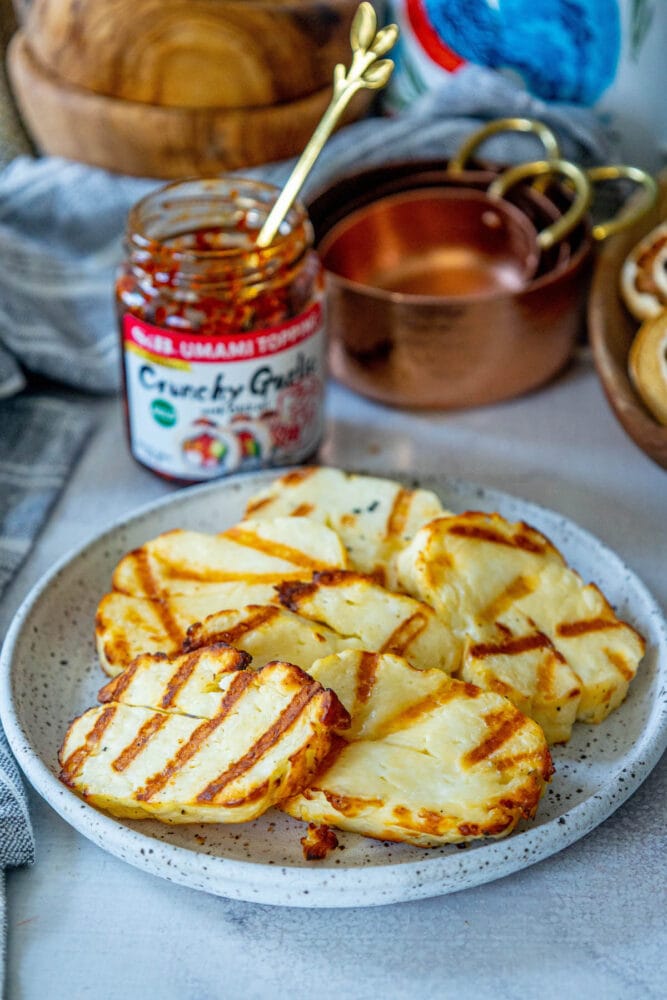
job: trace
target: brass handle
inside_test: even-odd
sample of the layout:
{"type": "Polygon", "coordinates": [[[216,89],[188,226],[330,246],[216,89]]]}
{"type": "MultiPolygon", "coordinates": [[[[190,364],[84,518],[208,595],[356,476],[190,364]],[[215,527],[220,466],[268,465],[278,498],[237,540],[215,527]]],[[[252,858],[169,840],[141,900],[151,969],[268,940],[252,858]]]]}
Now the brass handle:
{"type": "Polygon", "coordinates": [[[343,111],[355,93],[363,89],[382,89],[387,83],[394,67],[392,60],[381,58],[392,48],[398,37],[398,27],[392,23],[378,30],[375,9],[365,0],[359,6],[352,22],[350,40],[353,56],[349,71],[340,63],[335,66],[333,76],[333,95],[331,101],[262,226],[256,242],[259,248],[265,248],[270,245],[343,111]]]}
{"type": "Polygon", "coordinates": [[[569,209],[555,222],[537,234],[537,242],[540,249],[547,250],[562,240],[582,219],[591,204],[591,184],[586,174],[570,161],[559,159],[530,162],[511,167],[492,182],[488,189],[489,196],[493,198],[502,198],[509,189],[519,182],[529,177],[541,177],[553,174],[564,176],[574,184],[575,198],[569,209]]]}
{"type": "Polygon", "coordinates": [[[453,172],[460,172],[464,170],[467,162],[474,151],[488,138],[496,134],[504,132],[534,133],[541,140],[547,159],[559,160],[561,155],[558,141],[549,127],[540,120],[522,117],[507,117],[493,120],[474,132],[462,145],[449,162],[448,171],[453,172]]]}
{"type": "Polygon", "coordinates": [[[603,240],[631,226],[651,210],[657,202],[658,188],[655,179],[645,171],[637,167],[622,165],[609,165],[591,168],[587,172],[587,176],[590,182],[594,184],[625,178],[632,180],[638,186],[643,189],[643,195],[638,198],[636,203],[628,208],[622,207],[617,215],[593,226],[592,231],[593,238],[597,240],[603,240]]]}

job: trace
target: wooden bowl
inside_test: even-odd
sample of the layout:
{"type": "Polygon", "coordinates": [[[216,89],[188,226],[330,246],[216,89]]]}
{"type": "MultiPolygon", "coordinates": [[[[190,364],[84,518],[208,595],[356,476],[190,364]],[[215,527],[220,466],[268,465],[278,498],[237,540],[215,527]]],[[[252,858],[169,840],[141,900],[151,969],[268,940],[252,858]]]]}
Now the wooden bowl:
{"type": "Polygon", "coordinates": [[[44,68],[69,83],[106,96],[171,107],[257,107],[296,100],[324,89],[331,81],[335,63],[350,61],[349,29],[359,0],[139,0],[33,0],[24,22],[24,31],[32,51],[44,68]]]}
{"type": "Polygon", "coordinates": [[[638,225],[610,239],[599,252],[588,301],[588,330],[595,364],[606,396],[618,420],[632,440],[658,465],[667,468],[667,428],[656,421],[649,412],[634,389],[628,374],[628,353],[639,324],[626,309],[619,295],[619,275],[624,260],[634,245],[662,219],[667,219],[667,176],[661,182],[661,196],[657,212],[646,218],[638,225]]]}
{"type": "MultiPolygon", "coordinates": [[[[65,82],[43,67],[32,53],[21,30],[15,34],[8,49],[7,66],[10,82],[26,127],[41,151],[130,175],[168,179],[190,176],[204,176],[299,155],[332,97],[329,86],[303,98],[262,108],[172,108],[103,96],[65,82]]],[[[341,125],[367,111],[373,93],[360,91],[348,108],[341,125]]]]}

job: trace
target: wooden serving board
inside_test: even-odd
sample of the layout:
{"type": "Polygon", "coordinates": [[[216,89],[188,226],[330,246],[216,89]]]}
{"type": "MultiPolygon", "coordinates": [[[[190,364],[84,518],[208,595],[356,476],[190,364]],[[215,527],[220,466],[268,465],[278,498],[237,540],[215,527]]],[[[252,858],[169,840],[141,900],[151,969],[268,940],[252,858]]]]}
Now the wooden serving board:
{"type": "Polygon", "coordinates": [[[34,55],[46,70],[69,83],[106,96],[169,107],[256,107],[291,101],[315,93],[331,83],[334,65],[350,59],[349,29],[359,0],[139,0],[34,0],[24,20],[24,33],[34,55]]]}
{"type": "Polygon", "coordinates": [[[628,374],[628,353],[639,324],[626,309],[619,294],[619,274],[626,256],[643,235],[649,231],[661,220],[667,219],[667,174],[661,179],[659,204],[656,211],[643,219],[638,224],[608,241],[599,252],[588,301],[588,329],[595,363],[606,396],[617,418],[633,441],[657,464],[667,469],[667,428],[656,421],[648,411],[635,391],[628,374]]]}

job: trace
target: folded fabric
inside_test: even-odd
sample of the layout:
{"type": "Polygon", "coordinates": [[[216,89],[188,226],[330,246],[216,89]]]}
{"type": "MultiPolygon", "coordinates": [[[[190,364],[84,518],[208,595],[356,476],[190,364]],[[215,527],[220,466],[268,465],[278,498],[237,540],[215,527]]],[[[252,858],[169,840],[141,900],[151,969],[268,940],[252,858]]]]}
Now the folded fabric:
{"type": "MultiPolygon", "coordinates": [[[[104,393],[119,389],[119,353],[113,299],[113,275],[122,255],[122,237],[130,205],[160,182],[148,179],[130,178],[61,159],[20,156],[0,173],[0,398],[20,390],[28,371],[83,390],[104,393]]],[[[592,112],[571,106],[546,104],[494,71],[468,65],[396,117],[373,117],[351,124],[334,135],[326,145],[304,189],[303,197],[306,201],[325,184],[360,167],[419,157],[449,157],[473,129],[494,117],[510,115],[537,117],[553,127],[561,143],[563,154],[583,164],[603,161],[609,152],[608,136],[592,112]]],[[[533,137],[506,134],[489,141],[488,156],[503,163],[540,153],[533,137]]],[[[241,172],[282,185],[294,161],[284,161],[241,172]]]]}
{"type": "MultiPolygon", "coordinates": [[[[75,403],[46,396],[27,394],[0,402],[0,596],[25,557],[54,503],[90,429],[90,423],[83,418],[75,403]]],[[[7,747],[4,735],[0,726],[0,870],[32,859],[33,845],[25,796],[16,767],[7,747]]]]}
{"type": "Polygon", "coordinates": [[[34,847],[26,797],[16,765],[7,746],[2,728],[0,726],[0,975],[4,976],[4,962],[7,928],[4,879],[6,869],[34,861],[34,847]]]}
{"type": "MultiPolygon", "coordinates": [[[[82,417],[78,405],[65,400],[29,393],[10,399],[0,400],[0,596],[25,557],[54,504],[90,430],[90,423],[82,417]]],[[[0,725],[0,974],[2,970],[6,929],[4,872],[8,868],[31,862],[34,858],[34,844],[25,791],[16,765],[0,725]]]]}
{"type": "Polygon", "coordinates": [[[73,464],[90,429],[90,425],[74,402],[27,392],[15,398],[0,400],[0,595],[24,559],[61,490],[73,464]]]}

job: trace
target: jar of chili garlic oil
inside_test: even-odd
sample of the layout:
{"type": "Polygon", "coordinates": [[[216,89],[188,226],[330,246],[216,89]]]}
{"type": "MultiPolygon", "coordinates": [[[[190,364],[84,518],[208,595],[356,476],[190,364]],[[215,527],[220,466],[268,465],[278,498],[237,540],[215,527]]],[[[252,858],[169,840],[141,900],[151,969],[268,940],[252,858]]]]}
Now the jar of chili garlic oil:
{"type": "Polygon", "coordinates": [[[326,370],[323,277],[320,261],[312,247],[312,228],[302,205],[293,206],[270,247],[258,249],[256,237],[279,191],[273,186],[245,179],[223,177],[173,182],[149,194],[130,210],[126,235],[126,257],[115,286],[121,338],[127,430],[131,452],[138,462],[164,477],[183,482],[195,482],[251,468],[279,466],[307,461],[315,452],[322,437],[326,370]]]}

